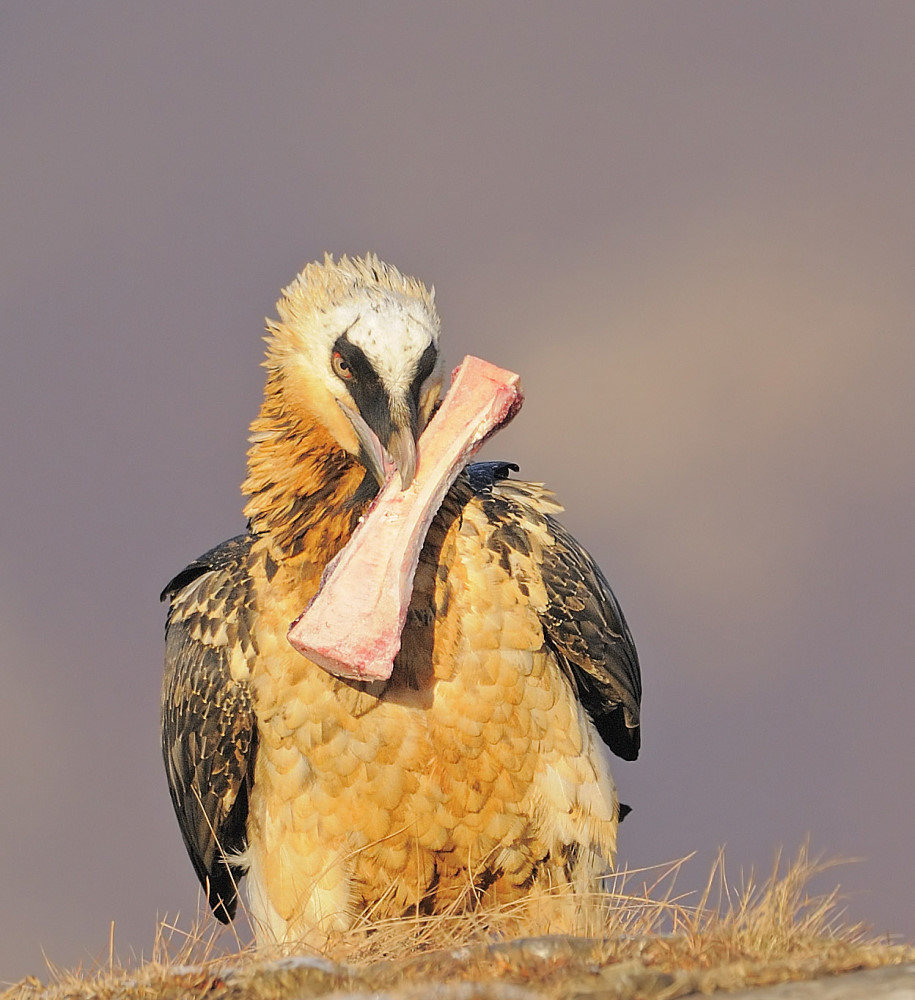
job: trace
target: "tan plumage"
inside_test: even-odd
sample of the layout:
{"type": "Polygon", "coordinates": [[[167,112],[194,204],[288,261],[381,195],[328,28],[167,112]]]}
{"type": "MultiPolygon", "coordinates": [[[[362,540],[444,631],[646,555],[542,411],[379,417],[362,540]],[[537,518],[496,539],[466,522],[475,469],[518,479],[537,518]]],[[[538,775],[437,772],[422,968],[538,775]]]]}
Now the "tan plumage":
{"type": "Polygon", "coordinates": [[[197,559],[171,582],[163,705],[163,749],[172,797],[189,853],[218,918],[228,920],[235,911],[237,880],[247,872],[249,906],[260,942],[303,941],[316,947],[367,911],[373,918],[507,900],[558,886],[579,893],[614,862],[619,805],[601,741],[629,760],[637,754],[640,683],[636,653],[618,605],[597,566],[553,517],[560,508],[542,487],[506,479],[506,466],[474,466],[454,484],[430,529],[420,559],[400,654],[389,682],[359,683],[335,678],[291,649],[285,632],[317,590],[323,568],[346,542],[378,487],[357,411],[403,468],[439,396],[438,320],[430,293],[375,258],[333,261],[307,267],[278,303],[280,322],[269,324],[265,399],[253,426],[246,483],[248,532],[197,559]]]}

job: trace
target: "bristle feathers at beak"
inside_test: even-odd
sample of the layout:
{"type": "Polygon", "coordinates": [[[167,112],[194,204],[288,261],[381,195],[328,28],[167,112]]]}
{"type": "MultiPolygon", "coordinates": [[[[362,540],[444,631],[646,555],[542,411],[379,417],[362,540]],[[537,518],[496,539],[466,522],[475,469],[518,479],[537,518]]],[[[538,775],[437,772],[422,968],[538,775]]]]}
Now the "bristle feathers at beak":
{"type": "Polygon", "coordinates": [[[388,465],[384,449],[377,436],[359,412],[345,404],[338,398],[336,401],[341,410],[350,422],[360,445],[360,459],[375,478],[379,485],[383,485],[387,477],[388,465]]]}
{"type": "Polygon", "coordinates": [[[396,426],[390,436],[386,446],[382,444],[377,435],[358,411],[337,400],[339,406],[351,423],[361,446],[360,458],[381,487],[395,469],[399,473],[403,490],[409,486],[415,475],[417,457],[414,433],[409,423],[396,426]]]}

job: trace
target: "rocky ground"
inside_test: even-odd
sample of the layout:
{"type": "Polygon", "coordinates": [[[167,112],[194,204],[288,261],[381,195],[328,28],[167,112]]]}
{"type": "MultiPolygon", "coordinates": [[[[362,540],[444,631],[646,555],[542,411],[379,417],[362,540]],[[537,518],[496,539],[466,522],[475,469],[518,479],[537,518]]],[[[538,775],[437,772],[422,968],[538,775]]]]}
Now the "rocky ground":
{"type": "Polygon", "coordinates": [[[783,873],[777,868],[765,883],[736,890],[724,883],[722,866],[690,903],[691,894],[673,893],[676,865],[635,892],[629,880],[618,882],[576,934],[533,934],[529,912],[446,915],[356,929],[353,934],[332,944],[324,955],[291,954],[272,958],[250,950],[222,954],[212,930],[183,932],[163,926],[151,961],[132,968],[118,967],[112,958],[100,969],[53,974],[49,983],[30,977],[0,993],[0,1000],[298,1000],[305,997],[341,1000],[655,1000],[714,995],[757,1000],[915,1000],[915,947],[871,939],[861,927],[845,925],[837,908],[837,893],[814,897],[807,889],[811,877],[823,871],[803,853],[783,873]]]}

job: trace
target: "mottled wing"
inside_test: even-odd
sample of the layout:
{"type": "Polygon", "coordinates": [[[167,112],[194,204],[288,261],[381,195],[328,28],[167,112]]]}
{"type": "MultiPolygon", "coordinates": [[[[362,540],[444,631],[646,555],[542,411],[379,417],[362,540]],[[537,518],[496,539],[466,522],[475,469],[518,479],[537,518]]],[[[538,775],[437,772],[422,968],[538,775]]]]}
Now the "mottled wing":
{"type": "Polygon", "coordinates": [[[526,565],[529,571],[538,570],[546,593],[546,606],[537,609],[548,642],[562,662],[598,732],[611,751],[628,761],[637,758],[640,746],[639,716],[641,695],[641,679],[637,651],[621,609],[603,573],[587,552],[553,515],[562,509],[542,486],[507,479],[509,470],[518,468],[507,463],[482,463],[467,470],[471,484],[496,526],[490,544],[513,550],[522,558],[509,560],[514,565],[526,565]]]}
{"type": "Polygon", "coordinates": [[[626,760],[635,760],[640,750],[640,720],[641,678],[637,652],[621,608],[604,575],[591,556],[568,532],[558,520],[548,516],[548,523],[555,542],[543,552],[542,574],[550,602],[541,619],[552,646],[570,667],[579,689],[580,700],[592,718],[599,734],[611,751],[626,760]]]}
{"type": "Polygon", "coordinates": [[[166,651],[161,723],[162,748],[171,796],[188,853],[216,917],[226,924],[235,915],[238,882],[244,870],[231,859],[245,849],[248,800],[256,743],[256,726],[246,677],[256,652],[251,632],[253,594],[247,571],[250,536],[240,536],[218,546],[184,569],[166,586],[161,599],[172,598],[166,626],[166,651]]]}

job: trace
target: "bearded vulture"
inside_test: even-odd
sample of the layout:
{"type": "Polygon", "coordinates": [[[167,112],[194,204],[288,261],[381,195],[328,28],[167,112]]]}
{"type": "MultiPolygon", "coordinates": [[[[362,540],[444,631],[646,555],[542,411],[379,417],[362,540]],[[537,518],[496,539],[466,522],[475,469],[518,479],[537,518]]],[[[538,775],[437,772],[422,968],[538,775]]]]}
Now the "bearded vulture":
{"type": "Polygon", "coordinates": [[[417,443],[439,407],[444,378],[433,292],[372,255],[358,259],[327,257],[307,266],[281,294],[277,320],[267,323],[266,386],[261,410],[251,427],[245,495],[248,530],[196,559],[169,582],[161,735],[170,794],[187,850],[215,916],[224,923],[235,917],[239,882],[246,877],[247,907],[259,944],[300,944],[320,948],[356,923],[565,894],[576,906],[614,866],[621,811],[605,750],[631,761],[638,755],[641,682],[636,650],[619,605],[599,567],[555,517],[561,508],[543,486],[510,478],[507,462],[460,465],[421,539],[397,654],[387,676],[333,673],[292,646],[286,634],[318,592],[326,566],[343,550],[385,482],[405,491],[417,473],[417,443]]]}

